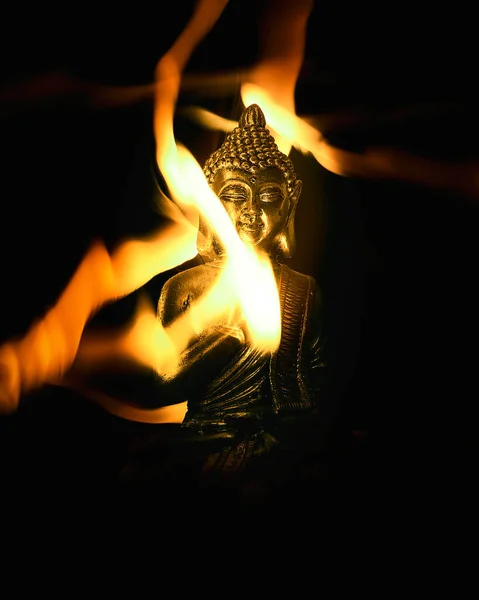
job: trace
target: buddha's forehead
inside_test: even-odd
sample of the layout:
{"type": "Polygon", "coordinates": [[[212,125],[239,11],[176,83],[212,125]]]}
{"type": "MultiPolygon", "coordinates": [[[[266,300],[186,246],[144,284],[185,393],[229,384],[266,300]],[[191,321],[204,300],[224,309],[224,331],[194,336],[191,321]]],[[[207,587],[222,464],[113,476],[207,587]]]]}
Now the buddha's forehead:
{"type": "Polygon", "coordinates": [[[217,172],[212,186],[216,189],[221,188],[230,181],[233,182],[240,182],[252,186],[261,185],[265,183],[270,183],[280,185],[286,187],[287,183],[284,176],[283,172],[279,169],[275,167],[268,167],[254,174],[240,169],[221,169],[217,172]]]}

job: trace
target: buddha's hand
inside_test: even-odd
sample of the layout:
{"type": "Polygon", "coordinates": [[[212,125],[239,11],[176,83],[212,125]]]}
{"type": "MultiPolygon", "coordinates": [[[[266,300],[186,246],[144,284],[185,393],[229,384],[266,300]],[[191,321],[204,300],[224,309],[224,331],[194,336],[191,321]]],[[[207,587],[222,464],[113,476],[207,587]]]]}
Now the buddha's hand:
{"type": "Polygon", "coordinates": [[[177,368],[172,372],[163,374],[159,373],[166,394],[175,398],[188,398],[194,395],[201,395],[208,386],[224,369],[232,360],[243,344],[245,335],[237,327],[219,326],[211,328],[196,339],[181,355],[177,368]]]}
{"type": "Polygon", "coordinates": [[[241,344],[245,344],[246,337],[243,329],[239,326],[218,325],[213,328],[219,336],[231,337],[236,339],[241,344]]]}

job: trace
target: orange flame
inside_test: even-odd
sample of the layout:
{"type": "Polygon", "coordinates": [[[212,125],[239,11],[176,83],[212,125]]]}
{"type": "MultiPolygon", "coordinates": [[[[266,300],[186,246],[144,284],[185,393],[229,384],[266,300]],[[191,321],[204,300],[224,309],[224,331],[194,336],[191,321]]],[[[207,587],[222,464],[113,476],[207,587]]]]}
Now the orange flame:
{"type": "Polygon", "coordinates": [[[325,140],[321,132],[296,115],[286,110],[276,102],[266,90],[248,82],[242,85],[242,96],[245,102],[255,102],[264,107],[265,116],[282,138],[302,152],[312,154],[319,164],[334,174],[346,177],[357,177],[375,179],[401,180],[437,189],[448,190],[473,198],[479,198],[479,161],[462,164],[447,163],[386,147],[368,147],[360,154],[334,147],[325,140]]]}
{"type": "MultiPolygon", "coordinates": [[[[243,78],[241,89],[242,100],[245,105],[256,103],[260,105],[281,150],[287,155],[293,146],[305,153],[309,153],[327,170],[337,175],[348,177],[401,180],[438,189],[453,191],[475,199],[479,198],[479,161],[462,164],[451,164],[387,147],[368,147],[360,154],[335,147],[329,144],[321,132],[296,115],[294,94],[304,55],[307,22],[314,3],[310,0],[299,0],[292,3],[283,0],[275,4],[274,19],[271,13],[267,14],[268,27],[263,27],[261,31],[268,31],[267,36],[261,38],[263,45],[262,53],[258,62],[243,78]]],[[[203,121],[212,126],[219,125],[210,116],[203,114],[203,121]]]]}
{"type": "Polygon", "coordinates": [[[296,0],[292,2],[282,0],[274,3],[273,11],[266,11],[263,17],[264,21],[259,23],[261,34],[259,38],[261,44],[260,53],[260,59],[247,75],[242,87],[242,98],[245,106],[255,103],[261,106],[279,149],[288,155],[295,139],[286,133],[284,126],[278,128],[276,123],[271,120],[268,107],[270,103],[263,98],[259,98],[249,94],[245,85],[249,84],[264,91],[270,99],[275,98],[275,105],[283,108],[286,113],[295,114],[295,92],[298,79],[304,59],[306,32],[307,23],[314,5],[314,0],[296,0]]]}

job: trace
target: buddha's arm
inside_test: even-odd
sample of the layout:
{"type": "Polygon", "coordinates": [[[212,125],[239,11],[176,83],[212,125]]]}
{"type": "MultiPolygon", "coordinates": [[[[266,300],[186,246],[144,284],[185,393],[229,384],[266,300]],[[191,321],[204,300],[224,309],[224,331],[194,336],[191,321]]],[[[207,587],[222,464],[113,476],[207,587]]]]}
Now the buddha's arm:
{"type": "Polygon", "coordinates": [[[193,342],[181,355],[176,370],[163,376],[159,373],[159,378],[161,382],[161,389],[166,399],[177,401],[200,395],[223,370],[232,359],[241,346],[241,340],[231,332],[220,328],[213,328],[193,342]]]}
{"type": "Polygon", "coordinates": [[[169,333],[178,350],[177,360],[173,367],[160,370],[159,375],[166,393],[171,394],[189,396],[191,392],[196,394],[213,380],[231,360],[244,341],[244,336],[240,327],[232,325],[230,320],[222,314],[216,314],[214,308],[219,304],[211,285],[216,273],[209,270],[200,270],[189,273],[183,273],[173,278],[164,285],[158,304],[158,319],[169,333]]]}

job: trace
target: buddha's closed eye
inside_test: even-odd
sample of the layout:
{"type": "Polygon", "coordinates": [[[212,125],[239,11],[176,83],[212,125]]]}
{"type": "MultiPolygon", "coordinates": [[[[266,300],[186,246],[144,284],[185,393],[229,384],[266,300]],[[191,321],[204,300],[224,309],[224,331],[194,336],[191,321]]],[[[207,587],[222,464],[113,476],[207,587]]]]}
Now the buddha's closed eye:
{"type": "Polygon", "coordinates": [[[279,201],[281,201],[283,197],[282,193],[278,190],[268,190],[260,193],[260,201],[264,203],[273,203],[279,201]]]}
{"type": "Polygon", "coordinates": [[[222,191],[220,195],[220,199],[223,200],[237,202],[245,202],[248,198],[248,193],[246,189],[242,186],[238,185],[229,186],[222,191]]]}

